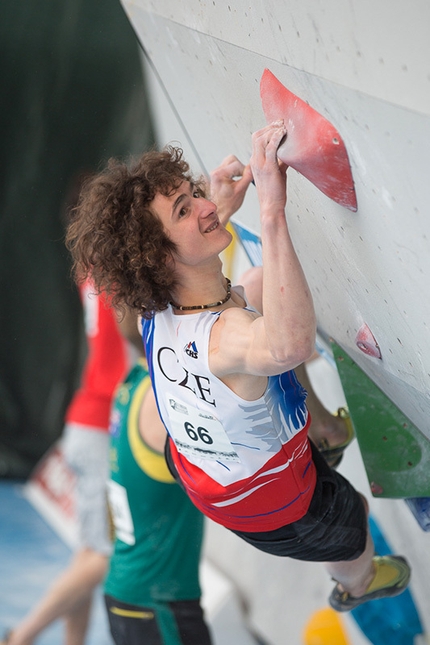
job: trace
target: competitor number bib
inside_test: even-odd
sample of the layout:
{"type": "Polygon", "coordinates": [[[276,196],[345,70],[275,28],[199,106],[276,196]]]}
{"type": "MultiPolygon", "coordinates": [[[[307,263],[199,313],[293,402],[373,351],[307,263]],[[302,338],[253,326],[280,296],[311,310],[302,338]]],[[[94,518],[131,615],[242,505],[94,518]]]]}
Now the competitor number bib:
{"type": "Polygon", "coordinates": [[[219,420],[209,413],[197,409],[174,396],[167,394],[167,405],[170,422],[170,428],[171,436],[179,453],[187,457],[198,457],[204,459],[224,461],[240,461],[239,457],[231,444],[225,431],[219,420]]]}

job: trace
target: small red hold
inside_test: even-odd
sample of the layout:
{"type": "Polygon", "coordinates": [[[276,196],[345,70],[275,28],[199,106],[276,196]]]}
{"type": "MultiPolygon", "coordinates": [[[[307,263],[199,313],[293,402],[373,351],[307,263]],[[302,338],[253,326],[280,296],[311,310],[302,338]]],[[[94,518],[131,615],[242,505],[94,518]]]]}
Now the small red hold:
{"type": "Polygon", "coordinates": [[[365,322],[360,328],[357,333],[355,341],[357,346],[361,351],[370,356],[380,359],[382,358],[380,348],[375,338],[365,322]]]}
{"type": "Polygon", "coordinates": [[[374,482],[371,482],[370,486],[372,494],[375,495],[381,495],[383,492],[383,488],[378,484],[374,482]]]}

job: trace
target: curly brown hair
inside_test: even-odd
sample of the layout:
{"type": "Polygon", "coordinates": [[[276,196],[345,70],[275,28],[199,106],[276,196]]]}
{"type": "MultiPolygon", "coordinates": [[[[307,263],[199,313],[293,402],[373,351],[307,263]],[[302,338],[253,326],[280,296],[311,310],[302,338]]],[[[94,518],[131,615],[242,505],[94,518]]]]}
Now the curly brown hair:
{"type": "Polygon", "coordinates": [[[150,317],[154,312],[166,309],[176,282],[174,273],[168,262],[176,247],[165,231],[160,220],[151,208],[151,203],[158,192],[167,197],[176,191],[184,180],[191,181],[203,197],[205,193],[204,178],[194,179],[179,147],[168,146],[161,151],[152,150],[146,153],[130,168],[126,163],[113,159],[109,161],[107,168],[87,181],[82,188],[78,204],[73,211],[66,235],[66,245],[72,255],[75,279],[80,283],[90,276],[97,292],[107,292],[113,305],[121,309],[124,305],[137,311],[145,317],[150,317]]]}

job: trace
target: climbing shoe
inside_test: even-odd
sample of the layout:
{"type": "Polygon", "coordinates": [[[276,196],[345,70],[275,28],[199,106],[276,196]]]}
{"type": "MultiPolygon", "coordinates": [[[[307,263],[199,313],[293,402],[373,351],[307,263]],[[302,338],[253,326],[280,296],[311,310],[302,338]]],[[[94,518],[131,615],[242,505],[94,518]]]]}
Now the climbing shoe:
{"type": "Polygon", "coordinates": [[[341,591],[337,584],[329,598],[329,603],[333,609],[339,612],[349,611],[368,601],[381,598],[393,597],[402,593],[408,585],[410,579],[411,571],[406,559],[401,556],[389,555],[384,556],[375,556],[373,560],[376,570],[375,576],[364,594],[359,597],[354,597],[345,591],[341,591]]]}

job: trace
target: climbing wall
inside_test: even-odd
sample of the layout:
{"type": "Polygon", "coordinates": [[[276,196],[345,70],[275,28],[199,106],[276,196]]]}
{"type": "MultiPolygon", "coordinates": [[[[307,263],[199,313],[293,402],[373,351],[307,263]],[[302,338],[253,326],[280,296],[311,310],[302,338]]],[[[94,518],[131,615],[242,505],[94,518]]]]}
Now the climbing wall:
{"type": "MultiPolygon", "coordinates": [[[[352,0],[348,4],[337,0],[188,0],[182,4],[169,0],[121,0],[143,48],[150,81],[159,141],[180,143],[196,171],[208,172],[232,152],[247,163],[251,152],[251,133],[266,123],[260,95],[260,80],[266,68],[287,88],[328,120],[340,134],[348,152],[357,200],[356,213],[331,200],[299,172],[289,169],[287,215],[294,242],[311,287],[317,312],[324,370],[317,380],[329,391],[321,398],[332,411],[348,402],[356,419],[358,441],[349,448],[340,469],[369,500],[370,508],[394,549],[408,556],[414,571],[411,589],[426,629],[430,632],[428,533],[422,532],[403,500],[386,498],[430,494],[426,464],[430,435],[430,300],[427,295],[430,270],[430,221],[427,212],[430,201],[430,41],[428,37],[430,6],[425,0],[404,3],[399,0],[352,0]],[[376,455],[384,454],[383,470],[376,455]],[[404,485],[399,492],[397,472],[404,485]],[[405,443],[409,454],[400,454],[405,443]]],[[[220,526],[208,523],[205,554],[233,582],[243,600],[249,626],[272,645],[303,642],[304,625],[325,606],[332,584],[319,565],[274,558],[256,551],[220,526]]],[[[260,264],[258,203],[251,185],[243,207],[233,220],[248,257],[242,264],[260,264]]],[[[342,617],[350,645],[370,644],[351,617],[342,617]]],[[[405,631],[411,620],[393,622],[400,643],[412,643],[405,631]]],[[[374,629],[388,613],[375,613],[374,629]]],[[[331,645],[335,642],[331,633],[326,642],[331,645]]]]}
{"type": "MultiPolygon", "coordinates": [[[[182,126],[186,145],[190,142],[202,170],[209,171],[231,152],[246,162],[251,154],[251,132],[266,123],[260,99],[260,79],[266,67],[291,91],[328,119],[343,137],[349,156],[359,206],[356,214],[333,202],[299,173],[290,170],[288,216],[295,244],[313,292],[321,332],[333,338],[423,434],[430,438],[430,299],[427,295],[430,270],[430,222],[427,211],[430,200],[429,164],[430,160],[430,41],[426,32],[430,19],[430,5],[424,0],[416,0],[412,5],[396,0],[342,2],[315,0],[310,5],[296,0],[280,3],[275,0],[229,2],[189,0],[185,3],[174,3],[168,0],[123,0],[123,5],[182,126]],[[365,324],[379,350],[380,359],[362,352],[357,345],[357,333],[365,324]]],[[[258,211],[254,192],[236,219],[259,233],[258,211]]]]}

